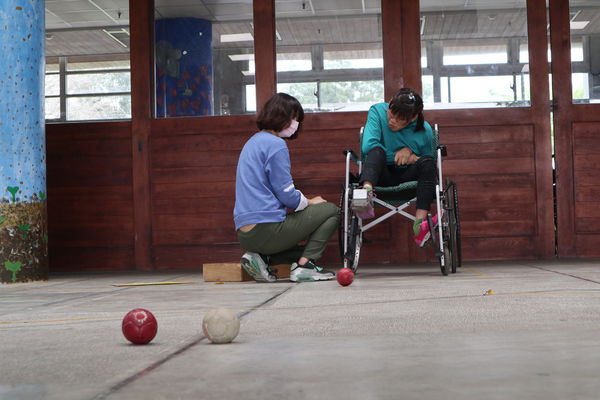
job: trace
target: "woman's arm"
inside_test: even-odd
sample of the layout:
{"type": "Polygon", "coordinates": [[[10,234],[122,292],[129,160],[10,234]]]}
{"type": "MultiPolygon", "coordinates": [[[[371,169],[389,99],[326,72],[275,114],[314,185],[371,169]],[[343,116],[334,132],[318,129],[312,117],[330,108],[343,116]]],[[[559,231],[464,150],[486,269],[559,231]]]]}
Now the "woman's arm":
{"type": "Polygon", "coordinates": [[[291,164],[287,147],[275,152],[266,163],[266,174],[274,194],[277,198],[285,207],[300,211],[308,206],[308,199],[300,191],[295,188],[292,177],[290,172],[291,168],[291,164]]]}
{"type": "Polygon", "coordinates": [[[369,109],[367,121],[364,128],[361,149],[361,153],[363,156],[367,154],[371,150],[376,147],[380,147],[385,150],[382,140],[382,131],[381,126],[382,122],[380,117],[377,112],[376,108],[373,106],[369,109]]]}

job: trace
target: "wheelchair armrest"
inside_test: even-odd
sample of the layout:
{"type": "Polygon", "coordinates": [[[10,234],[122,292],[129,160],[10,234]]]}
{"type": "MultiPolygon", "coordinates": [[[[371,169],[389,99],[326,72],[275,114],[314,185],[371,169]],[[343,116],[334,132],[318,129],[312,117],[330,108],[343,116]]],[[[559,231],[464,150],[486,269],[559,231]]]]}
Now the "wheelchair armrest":
{"type": "Polygon", "coordinates": [[[447,156],[447,147],[444,145],[439,145],[438,144],[437,149],[440,149],[441,151],[442,156],[447,156]]]}
{"type": "Polygon", "coordinates": [[[358,163],[359,160],[358,157],[354,151],[350,149],[345,149],[344,151],[343,149],[343,154],[347,156],[349,154],[350,154],[351,160],[356,163],[358,163]]]}

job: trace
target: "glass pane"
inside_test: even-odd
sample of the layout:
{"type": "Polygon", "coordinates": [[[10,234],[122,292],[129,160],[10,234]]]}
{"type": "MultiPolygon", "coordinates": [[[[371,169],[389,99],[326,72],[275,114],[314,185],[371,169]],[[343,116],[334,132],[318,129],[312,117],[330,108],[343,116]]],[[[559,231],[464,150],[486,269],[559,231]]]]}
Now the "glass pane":
{"type": "Polygon", "coordinates": [[[505,40],[500,40],[496,43],[490,40],[462,40],[458,41],[448,40],[443,43],[443,65],[462,65],[485,64],[499,64],[508,62],[508,57],[507,44],[505,40]]]}
{"type": "Polygon", "coordinates": [[[289,47],[286,52],[278,53],[277,56],[277,71],[310,71],[312,68],[312,64],[310,48],[306,47],[299,47],[295,49],[289,47]]]}
{"type": "Polygon", "coordinates": [[[55,72],[59,72],[59,64],[49,63],[47,61],[46,66],[46,73],[55,72]]]}
{"type": "MultiPolygon", "coordinates": [[[[583,44],[580,40],[580,42],[571,43],[571,61],[583,61],[583,44]]],[[[528,62],[529,53],[528,50],[527,45],[521,45],[519,56],[519,59],[523,62],[528,62]]],[[[551,53],[551,46],[548,42],[548,49],[547,53],[548,57],[547,58],[548,62],[552,62],[551,53]]]]}
{"type": "Polygon", "coordinates": [[[373,45],[367,45],[362,51],[358,45],[347,46],[343,45],[323,46],[323,57],[324,69],[355,69],[378,68],[383,68],[383,52],[381,46],[378,48],[373,48],[373,45]],[[344,47],[348,48],[347,51],[344,47]]]}
{"type": "Polygon", "coordinates": [[[383,80],[378,81],[324,82],[315,84],[311,82],[297,83],[279,83],[277,86],[277,92],[293,93],[296,98],[301,102],[305,111],[316,110],[323,112],[346,111],[355,111],[366,110],[375,103],[372,99],[382,99],[384,95],[383,80]],[[320,93],[319,97],[316,96],[316,92],[320,93]]]}
{"type": "Polygon", "coordinates": [[[72,56],[67,64],[67,71],[87,71],[102,70],[125,69],[130,69],[130,63],[129,59],[119,60],[91,61],[77,61],[76,62],[77,58],[72,56]]]}
{"type": "Polygon", "coordinates": [[[128,92],[131,90],[130,85],[130,72],[115,72],[113,73],[72,74],[67,75],[66,81],[67,87],[67,94],[82,94],[103,93],[128,92]]]}
{"type": "Polygon", "coordinates": [[[118,119],[127,119],[131,118],[131,96],[99,96],[97,97],[75,97],[67,98],[67,120],[71,121],[78,120],[95,120],[118,119]]]}
{"type": "Polygon", "coordinates": [[[256,112],[257,109],[256,104],[256,85],[252,84],[250,85],[246,85],[245,89],[246,101],[246,108],[248,112],[256,112]]]}
{"type": "Polygon", "coordinates": [[[60,98],[56,97],[50,98],[46,97],[48,98],[45,98],[45,119],[49,120],[50,119],[60,119],[61,115],[60,110],[60,98]]]}
{"type": "Polygon", "coordinates": [[[431,75],[423,75],[422,78],[422,96],[424,103],[433,103],[433,76],[431,75]]]}
{"type": "Polygon", "coordinates": [[[45,95],[47,96],[60,95],[60,78],[58,74],[46,74],[45,77],[45,95]]]}
{"type": "Polygon", "coordinates": [[[246,88],[255,83],[253,13],[252,2],[245,0],[182,2],[174,2],[170,0],[155,0],[156,107],[155,112],[157,117],[236,115],[252,112],[248,108],[246,88]]]}
{"type": "Polygon", "coordinates": [[[502,102],[511,102],[514,98],[514,92],[512,88],[514,82],[512,76],[471,76],[467,77],[450,77],[450,90],[452,102],[459,103],[468,103],[472,102],[479,103],[483,103],[491,101],[502,102]]]}
{"type": "Polygon", "coordinates": [[[571,57],[573,92],[573,103],[600,103],[600,3],[596,0],[570,0],[570,9],[571,57]]]}
{"type": "MultiPolygon", "coordinates": [[[[45,38],[46,72],[60,72],[60,65],[66,66],[66,84],[69,93],[93,93],[130,92],[130,73],[126,72],[113,76],[101,73],[93,75],[70,75],[69,72],[89,70],[100,72],[117,69],[130,70],[130,60],[129,2],[125,1],[89,1],[54,0],[45,2],[45,38]]],[[[73,120],[128,118],[131,113],[130,108],[122,112],[115,113],[110,102],[104,100],[94,104],[94,108],[103,105],[109,108],[103,111],[94,109],[84,102],[81,109],[60,110],[60,101],[47,99],[47,114],[64,121],[66,116],[73,120]]],[[[49,75],[46,80],[46,95],[54,95],[67,96],[67,93],[60,93],[60,87],[57,83],[58,75],[49,75]]],[[[66,104],[81,103],[82,99],[68,99],[66,104]]],[[[129,95],[126,98],[125,107],[130,107],[129,95]]]]}
{"type": "Polygon", "coordinates": [[[530,106],[526,0],[515,0],[508,2],[496,2],[492,5],[482,2],[444,2],[437,0],[421,0],[421,38],[427,63],[422,62],[423,74],[423,91],[425,107],[429,109],[530,106]]]}
{"type": "Polygon", "coordinates": [[[298,98],[307,111],[331,112],[336,111],[367,110],[373,104],[384,100],[383,81],[383,61],[380,1],[364,1],[360,2],[315,0],[303,2],[299,1],[276,0],[277,64],[277,90],[288,93],[298,98]],[[290,54],[302,54],[302,63],[297,63],[295,69],[290,69],[289,65],[280,62],[290,54]]]}
{"type": "Polygon", "coordinates": [[[585,73],[572,73],[572,80],[573,100],[579,100],[590,99],[589,74],[585,73]]]}

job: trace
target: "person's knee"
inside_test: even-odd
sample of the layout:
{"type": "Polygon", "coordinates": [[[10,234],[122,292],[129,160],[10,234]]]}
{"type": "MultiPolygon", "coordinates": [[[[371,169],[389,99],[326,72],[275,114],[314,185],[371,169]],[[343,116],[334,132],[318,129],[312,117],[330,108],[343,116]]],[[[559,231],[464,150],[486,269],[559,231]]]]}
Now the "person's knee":
{"type": "Polygon", "coordinates": [[[435,172],[436,166],[435,160],[431,157],[429,156],[425,156],[420,158],[417,162],[417,166],[420,174],[426,175],[430,175],[435,176],[435,172]]]}
{"type": "Polygon", "coordinates": [[[367,158],[371,157],[372,158],[377,157],[377,159],[381,159],[381,157],[386,157],[386,154],[384,149],[380,147],[376,147],[372,149],[367,153],[367,158]]]}
{"type": "Polygon", "coordinates": [[[319,204],[321,205],[324,210],[324,214],[326,214],[328,218],[334,216],[339,216],[339,206],[338,208],[335,204],[328,202],[324,203],[319,204]]]}

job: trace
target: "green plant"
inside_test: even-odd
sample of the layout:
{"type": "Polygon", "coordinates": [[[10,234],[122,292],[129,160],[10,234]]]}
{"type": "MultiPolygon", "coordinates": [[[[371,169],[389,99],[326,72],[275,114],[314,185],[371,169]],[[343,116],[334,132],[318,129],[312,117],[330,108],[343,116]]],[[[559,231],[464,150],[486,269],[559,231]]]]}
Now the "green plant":
{"type": "Polygon", "coordinates": [[[12,282],[15,283],[16,281],[16,273],[21,269],[22,263],[20,262],[12,262],[6,261],[4,264],[6,269],[12,272],[12,282]]]}
{"type": "Polygon", "coordinates": [[[39,195],[40,201],[44,202],[42,201],[44,201],[46,197],[46,193],[42,191],[39,191],[39,195]]]}
{"type": "Polygon", "coordinates": [[[25,224],[23,225],[19,225],[17,226],[20,231],[22,231],[25,239],[28,239],[28,232],[30,229],[31,225],[29,224],[25,224]]]}
{"type": "Polygon", "coordinates": [[[19,225],[18,228],[19,229],[22,231],[26,232],[29,231],[29,230],[31,226],[30,224],[26,224],[22,225],[19,225]]]}
{"type": "Polygon", "coordinates": [[[8,186],[6,190],[11,193],[12,197],[12,201],[13,203],[16,202],[16,193],[18,192],[19,188],[18,186],[13,186],[15,187],[9,186],[8,186]]]}
{"type": "Polygon", "coordinates": [[[0,217],[0,224],[2,224],[5,220],[5,218],[1,216],[0,217]]]}

